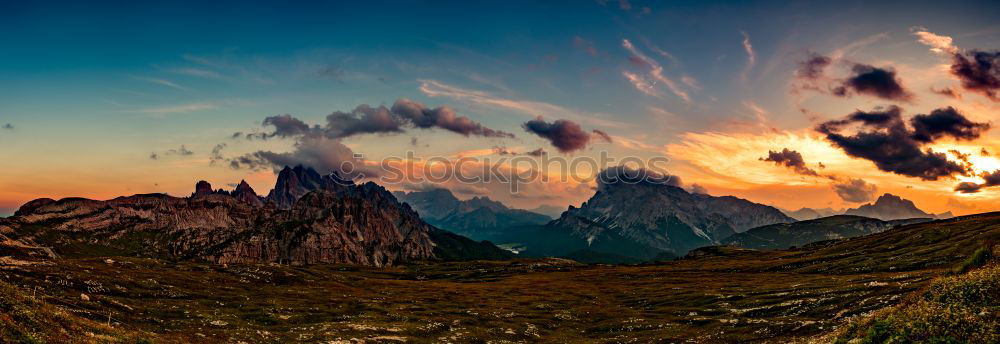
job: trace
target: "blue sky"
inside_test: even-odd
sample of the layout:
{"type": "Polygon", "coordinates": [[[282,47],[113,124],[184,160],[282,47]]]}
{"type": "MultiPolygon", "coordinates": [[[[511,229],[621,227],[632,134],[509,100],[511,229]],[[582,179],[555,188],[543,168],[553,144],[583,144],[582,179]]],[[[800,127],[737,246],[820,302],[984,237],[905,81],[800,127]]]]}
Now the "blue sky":
{"type": "MultiPolygon", "coordinates": [[[[798,62],[811,52],[825,54],[844,53],[844,60],[894,66],[901,70],[930,71],[942,61],[911,35],[915,26],[952,37],[962,47],[992,49],[1000,46],[999,2],[903,2],[872,4],[867,2],[676,2],[648,1],[472,2],[379,1],[311,3],[175,2],[4,3],[0,24],[0,125],[10,123],[14,129],[0,131],[0,157],[19,166],[0,173],[0,209],[43,195],[106,197],[129,192],[168,192],[182,195],[199,178],[215,178],[217,184],[231,183],[251,173],[206,163],[212,146],[226,142],[228,157],[262,149],[289,150],[290,142],[232,142],[232,132],[260,130],[263,117],[286,113],[317,124],[329,113],[363,104],[388,105],[403,97],[434,106],[447,105],[483,125],[519,134],[514,141],[464,137],[441,131],[411,131],[404,135],[344,139],[353,150],[374,157],[399,154],[414,136],[430,145],[421,147],[423,154],[451,154],[457,149],[486,149],[499,144],[534,149],[546,143],[520,130],[522,123],[540,114],[549,120],[566,119],[653,147],[684,143],[686,133],[756,133],[762,125],[778,131],[802,131],[816,124],[799,110],[804,107],[831,119],[858,108],[882,105],[877,100],[790,96],[789,84],[798,62]],[[37,184],[23,181],[43,168],[80,176],[76,184],[42,188],[36,185],[63,181],[58,173],[42,176],[37,184]],[[657,63],[676,88],[667,87],[633,59],[638,53],[657,63]],[[454,94],[458,90],[534,107],[527,111],[454,94]],[[150,153],[164,154],[183,145],[196,154],[153,160],[150,153]],[[629,73],[643,78],[653,93],[642,92],[627,78],[629,73]]],[[[716,185],[719,192],[759,198],[768,185],[746,188],[716,185]]],[[[634,149],[616,143],[600,149],[643,156],[664,153],[659,149],[634,149]]],[[[908,108],[926,112],[941,105],[941,101],[922,97],[908,108]]],[[[689,170],[688,180],[698,180],[705,169],[689,166],[678,160],[677,171],[689,170]]],[[[251,184],[266,191],[269,176],[257,175],[251,184]]],[[[814,184],[816,194],[830,191],[814,184]]],[[[886,187],[904,190],[905,184],[886,187]]]]}

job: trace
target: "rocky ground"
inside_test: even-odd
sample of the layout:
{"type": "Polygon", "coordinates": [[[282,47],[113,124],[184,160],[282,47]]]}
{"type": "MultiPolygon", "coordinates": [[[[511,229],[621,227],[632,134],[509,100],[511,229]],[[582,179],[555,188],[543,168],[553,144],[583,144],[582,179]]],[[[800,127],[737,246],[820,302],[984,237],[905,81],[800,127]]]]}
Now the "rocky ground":
{"type": "MultiPolygon", "coordinates": [[[[986,215],[913,225],[867,236],[791,250],[765,252],[724,247],[698,249],[688,258],[656,264],[631,266],[583,265],[561,259],[418,263],[382,268],[329,264],[294,266],[271,264],[224,265],[189,261],[117,257],[64,258],[33,264],[5,265],[0,272],[0,281],[21,299],[43,304],[50,314],[54,310],[89,326],[77,326],[73,338],[98,338],[107,341],[288,343],[293,342],[493,342],[740,342],[751,341],[780,342],[812,340],[833,333],[899,302],[955,269],[985,243],[1000,239],[1000,214],[986,215]]],[[[32,338],[39,342],[61,342],[56,334],[65,333],[38,322],[26,324],[10,310],[0,308],[0,317],[19,330],[20,338],[32,338]]]]}

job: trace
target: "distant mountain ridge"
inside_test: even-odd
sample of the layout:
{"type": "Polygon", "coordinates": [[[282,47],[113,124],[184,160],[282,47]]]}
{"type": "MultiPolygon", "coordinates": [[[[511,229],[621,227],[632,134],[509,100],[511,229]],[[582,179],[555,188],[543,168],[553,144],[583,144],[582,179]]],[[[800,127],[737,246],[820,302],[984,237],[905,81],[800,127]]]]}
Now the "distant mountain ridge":
{"type": "Polygon", "coordinates": [[[449,190],[440,188],[424,191],[403,192],[399,191],[393,193],[399,200],[408,204],[427,222],[440,228],[479,240],[486,240],[500,235],[507,229],[513,227],[544,224],[552,220],[550,217],[525,210],[509,208],[502,203],[492,200],[487,197],[477,197],[467,200],[460,200],[449,190]]]}
{"type": "Polygon", "coordinates": [[[884,221],[877,219],[851,215],[836,215],[827,217],[790,223],[775,224],[754,228],[742,233],[738,233],[722,240],[722,244],[755,249],[783,249],[826,240],[841,239],[879,233],[903,225],[932,221],[932,218],[919,218],[884,221]]]}
{"type": "Polygon", "coordinates": [[[856,208],[840,210],[836,210],[829,208],[816,209],[810,208],[803,208],[794,211],[786,210],[781,210],[787,215],[800,221],[809,220],[836,215],[851,215],[879,219],[884,221],[917,218],[924,218],[947,219],[955,216],[949,211],[939,214],[928,213],[921,210],[911,201],[892,194],[886,193],[881,196],[873,203],[864,204],[856,208]]]}
{"type": "Polygon", "coordinates": [[[58,200],[40,199],[24,204],[12,218],[0,219],[0,233],[26,244],[52,247],[61,255],[130,255],[201,259],[221,263],[255,263],[266,262],[296,264],[329,263],[347,263],[383,266],[424,259],[505,259],[511,255],[488,242],[478,242],[436,228],[426,223],[408,206],[399,202],[389,191],[371,182],[358,185],[340,180],[335,175],[321,176],[314,169],[301,167],[282,169],[266,203],[243,182],[232,192],[212,191],[207,182],[199,182],[194,195],[188,199],[159,194],[135,195],[104,201],[75,198],[58,200]]]}

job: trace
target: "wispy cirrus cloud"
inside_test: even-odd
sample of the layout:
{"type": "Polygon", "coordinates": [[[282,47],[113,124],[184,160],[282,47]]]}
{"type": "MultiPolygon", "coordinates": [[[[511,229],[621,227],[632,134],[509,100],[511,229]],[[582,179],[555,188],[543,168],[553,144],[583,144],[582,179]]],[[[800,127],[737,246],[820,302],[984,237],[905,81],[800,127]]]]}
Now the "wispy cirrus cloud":
{"type": "Polygon", "coordinates": [[[753,48],[750,38],[749,34],[745,31],[741,31],[742,37],[743,35],[742,45],[748,57],[747,63],[741,75],[741,80],[746,81],[750,72],[756,63],[756,54],[753,48]]]}
{"type": "Polygon", "coordinates": [[[633,73],[627,71],[623,71],[623,76],[630,80],[638,90],[648,95],[659,97],[659,92],[655,92],[655,84],[659,82],[665,84],[668,90],[672,93],[686,102],[691,102],[690,96],[683,90],[671,79],[665,76],[663,72],[663,67],[655,60],[646,55],[640,51],[627,39],[623,39],[622,46],[633,55],[630,58],[634,65],[638,65],[647,69],[648,78],[652,81],[644,82],[636,82],[644,79],[633,73]]]}
{"type": "Polygon", "coordinates": [[[421,84],[419,90],[429,97],[447,97],[474,105],[487,106],[511,110],[534,118],[540,116],[565,119],[570,119],[580,122],[603,127],[624,127],[629,125],[625,123],[604,119],[608,115],[569,109],[561,106],[548,103],[499,97],[487,92],[460,88],[434,80],[419,80],[421,84]]]}
{"type": "Polygon", "coordinates": [[[188,90],[188,89],[170,80],[161,78],[134,76],[135,79],[151,83],[168,87],[180,90],[188,90]]]}
{"type": "Polygon", "coordinates": [[[219,107],[212,103],[190,103],[188,104],[183,104],[166,106],[143,108],[126,111],[129,112],[146,114],[155,117],[162,117],[173,114],[189,113],[215,109],[219,107]]]}

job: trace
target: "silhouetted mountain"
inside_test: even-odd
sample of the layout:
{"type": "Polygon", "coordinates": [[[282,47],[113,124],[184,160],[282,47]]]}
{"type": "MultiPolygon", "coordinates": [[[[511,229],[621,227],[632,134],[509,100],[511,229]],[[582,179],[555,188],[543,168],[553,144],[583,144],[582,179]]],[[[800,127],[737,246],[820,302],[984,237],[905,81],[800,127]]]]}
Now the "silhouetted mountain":
{"type": "Polygon", "coordinates": [[[875,203],[863,205],[857,208],[845,210],[845,215],[853,215],[886,220],[917,218],[935,218],[935,215],[927,213],[917,208],[912,201],[903,199],[898,196],[886,193],[877,199],[875,203]]]}
{"type": "Polygon", "coordinates": [[[541,205],[533,209],[529,209],[529,211],[540,214],[548,216],[552,218],[556,218],[560,217],[562,213],[568,209],[568,207],[564,206],[541,205]]]}
{"type": "Polygon", "coordinates": [[[507,228],[530,225],[537,225],[544,224],[552,220],[550,217],[524,210],[509,208],[503,204],[485,197],[477,197],[467,200],[458,200],[448,189],[434,189],[429,191],[399,192],[394,193],[399,199],[414,208],[423,219],[434,226],[478,240],[487,240],[501,235],[507,228]]]}
{"type": "Polygon", "coordinates": [[[840,215],[843,214],[844,210],[835,210],[831,208],[823,208],[819,209],[807,208],[802,208],[795,211],[783,210],[781,211],[790,217],[800,221],[809,220],[836,215],[840,215]]]}
{"type": "Polygon", "coordinates": [[[743,233],[739,233],[722,240],[722,244],[755,249],[783,249],[795,246],[800,246],[819,241],[847,238],[877,233],[902,225],[926,222],[934,219],[927,218],[905,219],[887,221],[871,218],[849,215],[836,215],[828,217],[791,223],[774,224],[751,229],[743,233]]]}
{"type": "Polygon", "coordinates": [[[16,216],[2,220],[3,229],[25,244],[53,247],[57,253],[73,256],[104,255],[132,255],[203,259],[219,263],[245,263],[268,262],[299,264],[322,263],[350,263],[381,266],[426,259],[503,259],[511,255],[487,242],[477,242],[433,227],[422,220],[409,206],[399,203],[393,195],[382,187],[370,182],[360,185],[333,182],[335,177],[321,177],[311,168],[283,169],[272,195],[277,196],[264,204],[246,183],[241,183],[233,193],[196,193],[196,197],[180,198],[159,194],[136,195],[105,201],[71,198],[56,201],[49,199],[34,200],[19,209],[16,216]]]}
{"type": "Polygon", "coordinates": [[[600,183],[597,193],[579,208],[571,207],[558,218],[544,226],[524,227],[511,231],[508,235],[493,242],[518,243],[526,247],[526,255],[561,256],[584,249],[605,254],[648,260],[667,253],[676,256],[682,255],[692,249],[715,244],[735,233],[763,225],[795,221],[775,208],[730,196],[716,197],[703,194],[692,194],[677,186],[648,181],[600,183]]]}

